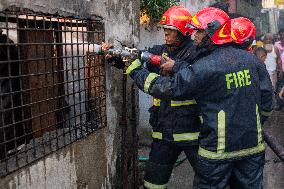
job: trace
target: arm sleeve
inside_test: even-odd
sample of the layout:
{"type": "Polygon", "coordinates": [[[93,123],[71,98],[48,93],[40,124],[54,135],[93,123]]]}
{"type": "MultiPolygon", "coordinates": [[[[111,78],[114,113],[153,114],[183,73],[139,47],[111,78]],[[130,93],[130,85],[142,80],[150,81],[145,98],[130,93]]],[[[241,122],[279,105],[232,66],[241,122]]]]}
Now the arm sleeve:
{"type": "Polygon", "coordinates": [[[190,66],[181,70],[176,74],[172,77],[164,77],[159,75],[155,73],[151,73],[147,70],[140,67],[132,71],[130,75],[135,81],[139,89],[157,98],[165,100],[186,100],[190,99],[195,98],[200,91],[198,90],[203,87],[201,87],[202,83],[196,81],[205,81],[205,79],[202,79],[202,73],[197,73],[192,66],[190,66]]]}
{"type": "Polygon", "coordinates": [[[203,49],[196,50],[196,48],[194,45],[188,52],[192,54],[189,54],[186,59],[179,59],[175,60],[175,63],[172,70],[174,74],[181,70],[189,66],[190,65],[194,64],[199,58],[202,58],[202,55],[205,56],[207,51],[207,50],[203,48],[203,49]]]}
{"type": "Polygon", "coordinates": [[[160,71],[160,70],[159,66],[151,64],[149,61],[145,63],[147,70],[151,71],[149,72],[157,73],[157,75],[160,71]]]}
{"type": "Polygon", "coordinates": [[[185,61],[180,60],[176,60],[174,65],[172,69],[172,70],[174,74],[187,67],[191,64],[185,61]]]}

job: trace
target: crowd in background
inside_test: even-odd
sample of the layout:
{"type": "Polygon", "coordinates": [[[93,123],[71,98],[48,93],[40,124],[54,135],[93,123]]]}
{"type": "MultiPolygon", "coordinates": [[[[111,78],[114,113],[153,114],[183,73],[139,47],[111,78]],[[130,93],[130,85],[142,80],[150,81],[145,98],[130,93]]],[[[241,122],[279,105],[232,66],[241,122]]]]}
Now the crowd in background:
{"type": "Polygon", "coordinates": [[[260,61],[264,63],[269,74],[275,93],[274,109],[277,110],[284,111],[284,56],[284,28],[279,30],[278,34],[272,35],[274,34],[268,33],[263,36],[258,37],[253,43],[252,47],[254,51],[254,53],[260,60],[260,61]]]}

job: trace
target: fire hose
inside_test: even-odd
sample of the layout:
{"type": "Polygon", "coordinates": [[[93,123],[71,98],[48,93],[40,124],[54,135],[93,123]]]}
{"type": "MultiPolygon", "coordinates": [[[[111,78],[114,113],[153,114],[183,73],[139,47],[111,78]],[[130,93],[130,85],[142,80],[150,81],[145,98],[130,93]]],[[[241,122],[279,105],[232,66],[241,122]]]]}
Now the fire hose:
{"type": "Polygon", "coordinates": [[[155,55],[151,53],[146,50],[140,50],[136,48],[131,48],[127,47],[121,48],[111,48],[107,50],[103,51],[102,52],[101,45],[94,45],[94,52],[98,53],[102,53],[107,54],[118,57],[121,57],[124,62],[126,62],[130,60],[134,57],[140,58],[141,62],[148,62],[155,65],[159,66],[164,63],[165,63],[164,56],[165,58],[165,55],[159,56],[161,55],[155,55]]]}
{"type": "Polygon", "coordinates": [[[284,148],[274,136],[268,131],[263,130],[265,131],[263,131],[263,136],[265,141],[272,150],[278,157],[284,164],[284,148]]]}

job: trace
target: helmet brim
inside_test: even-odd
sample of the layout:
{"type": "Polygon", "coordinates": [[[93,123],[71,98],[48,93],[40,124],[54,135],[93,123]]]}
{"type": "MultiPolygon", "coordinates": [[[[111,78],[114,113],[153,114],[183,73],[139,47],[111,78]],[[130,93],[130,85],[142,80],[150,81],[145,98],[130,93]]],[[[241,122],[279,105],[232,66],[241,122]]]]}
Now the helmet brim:
{"type": "Polygon", "coordinates": [[[202,29],[197,27],[194,25],[190,23],[187,23],[186,25],[186,29],[187,28],[194,30],[202,30],[202,29]]]}
{"type": "Polygon", "coordinates": [[[159,24],[159,26],[165,29],[177,30],[178,32],[178,30],[175,26],[169,25],[167,25],[159,24]]]}

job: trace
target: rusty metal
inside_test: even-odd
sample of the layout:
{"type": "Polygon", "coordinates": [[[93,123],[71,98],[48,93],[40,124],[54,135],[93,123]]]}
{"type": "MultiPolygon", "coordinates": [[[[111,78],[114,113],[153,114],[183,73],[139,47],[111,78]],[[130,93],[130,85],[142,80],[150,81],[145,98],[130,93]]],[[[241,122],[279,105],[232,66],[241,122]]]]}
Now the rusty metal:
{"type": "Polygon", "coordinates": [[[137,107],[136,92],[134,82],[131,87],[126,74],[122,74],[122,91],[121,118],[120,122],[121,132],[121,154],[119,163],[120,167],[118,178],[118,184],[117,188],[130,189],[135,189],[139,187],[138,184],[138,149],[137,122],[136,118],[137,116],[136,111],[137,113],[137,107]]]}
{"type": "Polygon", "coordinates": [[[264,139],[268,145],[281,161],[284,163],[284,148],[274,136],[268,131],[264,130],[263,133],[264,139]]]}
{"type": "Polygon", "coordinates": [[[78,140],[99,129],[106,125],[105,79],[105,69],[102,56],[96,53],[94,46],[104,41],[104,24],[100,21],[81,18],[68,18],[55,15],[48,15],[40,13],[26,12],[16,9],[18,11],[6,11],[0,12],[0,68],[0,176],[4,176],[78,140]]]}
{"type": "Polygon", "coordinates": [[[137,95],[137,89],[135,84],[133,81],[131,88],[131,103],[132,107],[131,112],[131,117],[130,122],[132,130],[132,154],[133,176],[133,187],[134,189],[138,189],[139,187],[139,179],[138,160],[138,143],[137,124],[137,112],[138,108],[137,106],[138,102],[136,97],[137,95]]]}

